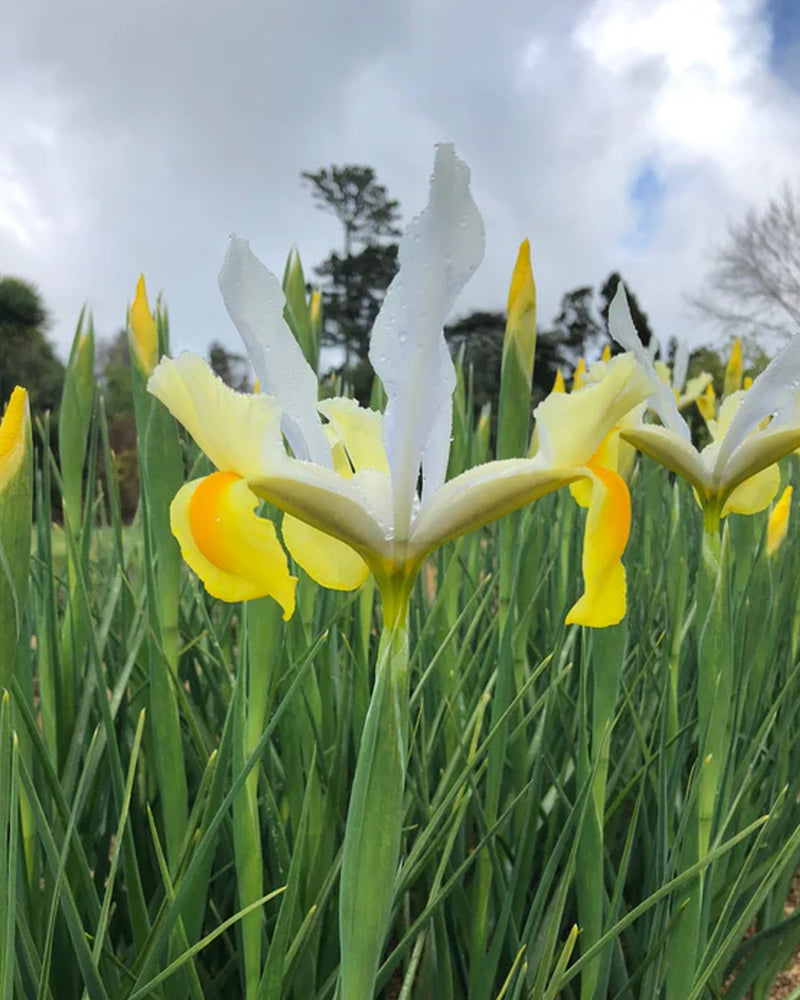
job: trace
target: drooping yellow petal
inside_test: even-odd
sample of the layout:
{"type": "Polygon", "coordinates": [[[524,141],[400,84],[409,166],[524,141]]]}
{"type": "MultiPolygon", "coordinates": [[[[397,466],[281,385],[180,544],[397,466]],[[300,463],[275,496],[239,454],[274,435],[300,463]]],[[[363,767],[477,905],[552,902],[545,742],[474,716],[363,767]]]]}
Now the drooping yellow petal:
{"type": "Polygon", "coordinates": [[[562,394],[566,393],[565,381],[561,369],[558,367],[553,386],[551,391],[554,393],[562,394]]]}
{"type": "MultiPolygon", "coordinates": [[[[631,447],[620,441],[619,431],[615,429],[607,435],[588,464],[591,469],[600,466],[619,473],[619,453],[621,443],[627,448],[631,447]]],[[[569,489],[572,496],[578,505],[584,508],[590,508],[593,491],[593,480],[588,477],[583,477],[570,484],[569,489]]]]}
{"type": "Polygon", "coordinates": [[[768,556],[772,556],[782,544],[787,534],[793,489],[792,485],[787,485],[781,496],[772,509],[768,519],[766,552],[768,556]]]}
{"type": "Polygon", "coordinates": [[[586,509],[590,506],[592,494],[592,483],[590,479],[584,477],[575,481],[569,485],[569,490],[572,497],[578,505],[586,509]]]}
{"type": "Polygon", "coordinates": [[[730,356],[727,363],[724,376],[724,394],[726,397],[732,393],[742,388],[743,370],[743,360],[741,340],[737,337],[734,341],[730,356]]]}
{"type": "Polygon", "coordinates": [[[722,517],[729,513],[754,514],[766,509],[774,498],[780,486],[780,472],[777,464],[773,464],[747,479],[737,486],[729,495],[722,509],[722,517]]]}
{"type": "Polygon", "coordinates": [[[0,489],[1,491],[19,469],[25,453],[26,441],[26,422],[29,418],[27,390],[17,385],[13,390],[0,425],[0,489]]]}
{"type": "Polygon", "coordinates": [[[573,375],[572,391],[574,392],[584,386],[585,381],[584,377],[586,372],[586,364],[585,359],[582,355],[578,360],[573,375]]]}
{"type": "Polygon", "coordinates": [[[593,474],[592,500],[587,514],[582,563],[585,592],[568,613],[566,623],[600,628],[616,624],[624,617],[626,609],[626,575],[621,559],[629,536],[631,519],[630,495],[623,479],[609,469],[595,466],[590,470],[593,474]]]}
{"type": "Polygon", "coordinates": [[[158,337],[156,325],[148,303],[144,276],[140,275],[134,300],[130,310],[129,321],[133,347],[140,365],[146,375],[150,375],[155,368],[158,358],[158,337]]]}
{"type": "Polygon", "coordinates": [[[369,568],[362,558],[348,545],[286,513],[282,522],[282,533],[284,543],[294,559],[318,584],[329,589],[348,591],[355,589],[365,582],[369,574],[369,568]]]}
{"type": "Polygon", "coordinates": [[[190,482],[180,489],[169,508],[172,531],[179,543],[183,558],[200,578],[211,595],[228,602],[271,596],[282,606],[284,620],[288,620],[294,611],[296,578],[289,575],[288,562],[272,522],[254,514],[258,501],[243,479],[231,472],[218,472],[204,478],[190,482]]]}

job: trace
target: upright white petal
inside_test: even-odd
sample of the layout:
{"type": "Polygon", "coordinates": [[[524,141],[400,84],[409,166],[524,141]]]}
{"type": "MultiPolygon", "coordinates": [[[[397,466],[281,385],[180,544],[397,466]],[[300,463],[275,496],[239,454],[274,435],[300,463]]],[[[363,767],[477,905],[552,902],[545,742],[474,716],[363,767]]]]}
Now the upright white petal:
{"type": "Polygon", "coordinates": [[[383,434],[392,479],[395,539],[404,539],[408,533],[421,463],[426,497],[444,482],[450,443],[451,423],[451,398],[455,383],[454,367],[443,334],[443,325],[459,293],[482,259],[484,243],[483,223],[469,191],[469,170],[450,145],[439,145],[437,149],[427,208],[408,226],[399,247],[399,272],[390,286],[372,332],[369,358],[388,395],[383,434]]]}
{"type": "Polygon", "coordinates": [[[681,338],[677,342],[673,365],[672,380],[673,388],[680,392],[683,390],[687,375],[689,358],[689,352],[688,345],[685,339],[681,338]]]}
{"type": "Polygon", "coordinates": [[[767,415],[780,414],[780,423],[789,423],[795,415],[794,402],[800,383],[800,334],[798,334],[772,361],[744,394],[744,398],[735,415],[722,442],[717,458],[715,473],[720,476],[734,452],[767,415]]]}
{"type": "Polygon", "coordinates": [[[296,456],[323,465],[331,466],[330,450],[317,413],[318,379],[307,362],[283,316],[285,297],[278,279],[254,255],[248,242],[234,235],[230,239],[225,259],[219,275],[219,285],[227,310],[244,341],[264,391],[277,399],[283,410],[282,429],[296,456]]]}
{"type": "Polygon", "coordinates": [[[627,351],[632,353],[650,378],[652,391],[648,404],[658,415],[665,426],[690,441],[691,435],[688,426],[678,410],[672,390],[661,382],[656,372],[650,355],[641,342],[631,316],[623,284],[620,282],[609,309],[609,330],[612,337],[627,351]]]}

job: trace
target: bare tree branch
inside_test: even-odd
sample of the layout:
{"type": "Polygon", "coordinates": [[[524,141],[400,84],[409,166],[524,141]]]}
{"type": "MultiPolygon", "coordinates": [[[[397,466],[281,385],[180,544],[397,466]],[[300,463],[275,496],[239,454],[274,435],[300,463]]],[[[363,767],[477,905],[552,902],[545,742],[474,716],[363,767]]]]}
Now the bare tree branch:
{"type": "Polygon", "coordinates": [[[800,331],[800,182],[794,187],[787,182],[762,213],[750,208],[741,222],[729,224],[726,241],[714,253],[712,266],[706,278],[706,290],[690,301],[704,315],[716,321],[729,332],[749,332],[787,338],[800,331]]]}

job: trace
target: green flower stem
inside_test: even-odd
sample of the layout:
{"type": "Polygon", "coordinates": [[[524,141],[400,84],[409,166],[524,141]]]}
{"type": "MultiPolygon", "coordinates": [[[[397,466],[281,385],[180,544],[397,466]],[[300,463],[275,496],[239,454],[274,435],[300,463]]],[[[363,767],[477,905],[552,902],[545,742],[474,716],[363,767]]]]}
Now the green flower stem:
{"type": "Polygon", "coordinates": [[[403,822],[408,728],[408,670],[409,656],[407,618],[405,614],[392,628],[384,628],[380,643],[375,681],[359,750],[348,811],[343,848],[339,906],[341,962],[339,1000],[372,1000],[377,971],[392,912],[403,822]]]}
{"type": "Polygon", "coordinates": [[[727,571],[728,532],[722,542],[718,533],[704,534],[698,590],[698,620],[701,628],[698,645],[698,712],[700,781],[699,832],[700,860],[708,851],[717,801],[719,785],[728,744],[728,729],[733,681],[730,605],[727,571]]]}

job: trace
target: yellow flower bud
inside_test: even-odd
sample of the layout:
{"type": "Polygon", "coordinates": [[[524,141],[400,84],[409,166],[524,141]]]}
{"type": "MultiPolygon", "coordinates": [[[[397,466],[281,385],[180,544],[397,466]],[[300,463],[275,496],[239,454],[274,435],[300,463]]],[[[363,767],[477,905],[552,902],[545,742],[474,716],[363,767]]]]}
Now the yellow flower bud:
{"type": "Polygon", "coordinates": [[[743,359],[741,341],[737,336],[734,341],[730,356],[726,366],[724,378],[724,396],[728,396],[742,387],[743,371],[743,359]]]}
{"type": "Polygon", "coordinates": [[[0,492],[4,489],[20,468],[26,450],[26,428],[29,418],[28,396],[25,389],[17,386],[13,391],[0,426],[0,492]]]}
{"type": "Polygon", "coordinates": [[[791,500],[793,490],[792,486],[788,485],[777,502],[773,506],[768,519],[766,552],[768,556],[772,556],[782,544],[787,534],[791,500]]]}
{"type": "Polygon", "coordinates": [[[520,246],[509,289],[507,311],[506,344],[513,343],[517,350],[523,371],[529,381],[532,375],[536,338],[536,294],[530,259],[530,244],[526,238],[520,246]]]}
{"type": "Polygon", "coordinates": [[[144,277],[140,275],[134,300],[129,316],[129,324],[131,335],[131,342],[136,356],[141,367],[146,375],[151,374],[155,368],[158,358],[158,337],[156,324],[149,307],[144,277]]]}
{"type": "Polygon", "coordinates": [[[581,355],[574,370],[572,390],[575,391],[583,387],[585,383],[584,375],[585,375],[587,368],[585,360],[581,355]]]}

